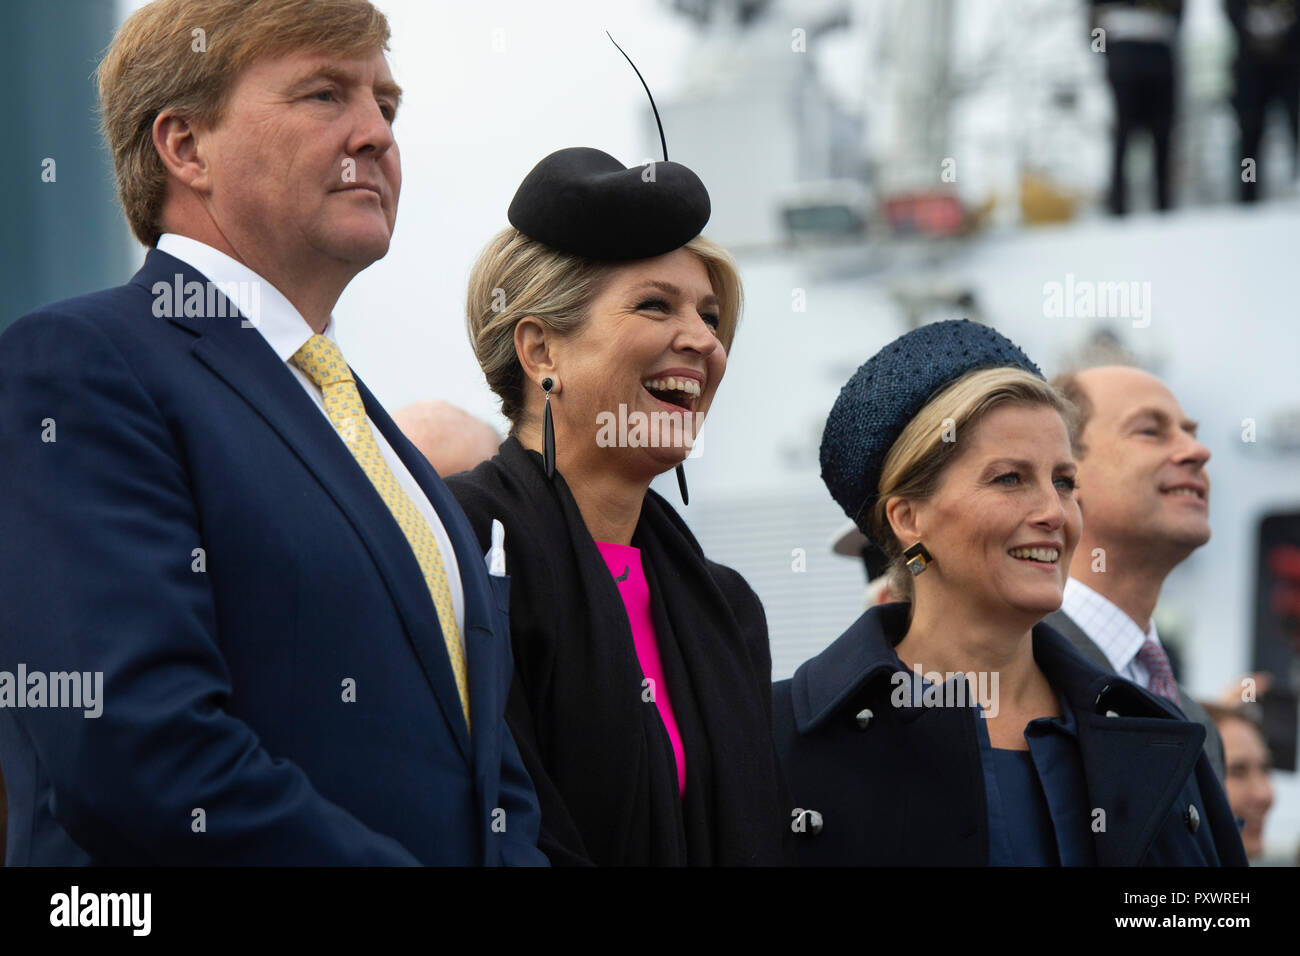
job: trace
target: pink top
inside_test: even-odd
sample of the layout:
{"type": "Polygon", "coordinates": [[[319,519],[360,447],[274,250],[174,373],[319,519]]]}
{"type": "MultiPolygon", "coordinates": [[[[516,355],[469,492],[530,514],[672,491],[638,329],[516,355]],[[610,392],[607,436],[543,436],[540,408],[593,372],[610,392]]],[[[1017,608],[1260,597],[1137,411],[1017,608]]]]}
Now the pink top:
{"type": "Polygon", "coordinates": [[[617,584],[626,610],[634,641],[635,649],[644,676],[652,682],[653,698],[672,744],[677,768],[679,794],[684,794],[685,780],[685,757],[683,745],[673,712],[667,686],[663,672],[656,634],[652,619],[649,589],[643,570],[640,550],[634,547],[603,542],[595,542],[617,584]]]}

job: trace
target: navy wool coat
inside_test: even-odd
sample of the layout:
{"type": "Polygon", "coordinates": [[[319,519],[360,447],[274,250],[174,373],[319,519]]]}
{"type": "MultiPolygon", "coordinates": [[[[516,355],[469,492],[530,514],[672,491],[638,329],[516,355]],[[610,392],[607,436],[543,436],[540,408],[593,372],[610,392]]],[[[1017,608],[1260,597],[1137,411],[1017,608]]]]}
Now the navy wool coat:
{"type": "MultiPolygon", "coordinates": [[[[774,735],[793,800],[792,825],[798,822],[797,858],[800,865],[977,866],[989,864],[989,839],[986,802],[975,721],[981,718],[973,707],[891,706],[898,666],[892,650],[907,631],[908,605],[892,604],[869,609],[825,651],[802,664],[791,679],[774,684],[774,735]]],[[[1074,710],[1089,811],[1104,810],[1105,830],[1092,833],[1099,866],[1247,866],[1247,860],[1227,798],[1203,750],[1205,728],[1187,720],[1168,702],[1084,659],[1060,633],[1041,623],[1031,633],[1036,664],[1074,710]]]]}

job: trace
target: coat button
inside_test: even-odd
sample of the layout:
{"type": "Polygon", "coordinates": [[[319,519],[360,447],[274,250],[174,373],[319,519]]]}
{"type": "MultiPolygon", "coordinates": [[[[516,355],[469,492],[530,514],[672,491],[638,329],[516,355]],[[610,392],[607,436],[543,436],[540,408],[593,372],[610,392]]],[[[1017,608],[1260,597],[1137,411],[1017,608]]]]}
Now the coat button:
{"type": "Polygon", "coordinates": [[[865,730],[869,727],[874,716],[872,710],[864,708],[857,713],[855,719],[858,730],[865,730]]]}
{"type": "Polygon", "coordinates": [[[1194,834],[1198,831],[1200,822],[1200,816],[1198,811],[1194,804],[1190,804],[1184,814],[1184,820],[1190,832],[1194,834]]]}
{"type": "Polygon", "coordinates": [[[813,810],[804,810],[798,821],[803,825],[796,831],[807,835],[816,836],[822,832],[823,826],[823,818],[819,811],[813,810]]]}

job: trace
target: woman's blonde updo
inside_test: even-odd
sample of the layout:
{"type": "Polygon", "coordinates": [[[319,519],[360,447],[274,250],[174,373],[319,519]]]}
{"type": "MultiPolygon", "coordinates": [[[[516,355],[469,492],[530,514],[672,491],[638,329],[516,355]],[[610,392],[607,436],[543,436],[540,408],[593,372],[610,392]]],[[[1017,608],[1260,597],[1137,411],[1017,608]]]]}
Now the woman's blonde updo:
{"type": "MultiPolygon", "coordinates": [[[[514,326],[525,316],[535,317],[549,330],[563,337],[578,333],[587,319],[589,307],[620,263],[588,259],[554,250],[510,227],[495,235],[480,255],[471,272],[467,290],[466,319],[469,339],[491,389],[500,398],[503,415],[510,421],[512,435],[520,425],[524,407],[524,376],[514,346],[514,326]]],[[[719,303],[719,340],[730,350],[740,315],[742,290],[734,260],[719,244],[698,236],[684,246],[703,261],[719,303]]]]}
{"type": "Polygon", "coordinates": [[[959,455],[960,443],[944,436],[969,434],[992,409],[1005,405],[1052,407],[1062,415],[1068,434],[1074,435],[1073,421],[1078,411],[1059,391],[1040,378],[1020,368],[1000,367],[974,370],[959,377],[937,394],[912,418],[884,458],[878,496],[868,516],[870,537],[880,545],[890,559],[889,587],[898,600],[911,601],[914,596],[912,578],[902,556],[904,548],[893,531],[885,512],[890,498],[899,497],[917,501],[928,498],[937,491],[946,467],[959,455]]]}

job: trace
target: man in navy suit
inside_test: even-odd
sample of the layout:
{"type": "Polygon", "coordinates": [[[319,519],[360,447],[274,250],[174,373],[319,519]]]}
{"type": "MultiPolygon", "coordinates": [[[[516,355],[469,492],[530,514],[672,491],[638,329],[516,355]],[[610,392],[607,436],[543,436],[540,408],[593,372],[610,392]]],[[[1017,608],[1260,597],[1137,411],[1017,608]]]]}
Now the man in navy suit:
{"type": "Polygon", "coordinates": [[[386,63],[388,23],[366,0],[276,0],[239,4],[157,0],[128,19],[99,69],[102,106],[122,202],[134,233],[151,251],[129,284],[49,306],[17,321],[0,339],[0,752],[9,805],[7,864],[118,864],[540,864],[537,799],[502,715],[512,672],[505,576],[490,576],[468,521],[431,467],[342,360],[323,379],[303,350],[338,356],[331,310],[351,278],[388,251],[402,177],[392,125],[400,94],[386,63]]]}

